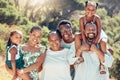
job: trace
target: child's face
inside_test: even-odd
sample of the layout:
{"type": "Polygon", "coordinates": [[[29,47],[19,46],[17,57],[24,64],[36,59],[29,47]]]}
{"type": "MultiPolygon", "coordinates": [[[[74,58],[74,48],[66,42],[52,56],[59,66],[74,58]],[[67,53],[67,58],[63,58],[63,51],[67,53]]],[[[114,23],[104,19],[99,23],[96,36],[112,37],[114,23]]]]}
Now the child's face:
{"type": "Polygon", "coordinates": [[[96,6],[94,5],[90,5],[90,4],[86,6],[85,9],[85,13],[87,17],[92,17],[96,12],[96,6]]]}
{"type": "Polygon", "coordinates": [[[51,49],[55,51],[59,50],[61,46],[61,40],[59,36],[55,33],[53,35],[53,33],[49,35],[48,39],[50,46],[51,49]]]}
{"type": "Polygon", "coordinates": [[[91,40],[95,38],[97,34],[97,31],[95,26],[91,24],[87,24],[89,25],[86,25],[85,30],[85,34],[88,39],[89,37],[89,40],[91,40]]]}
{"type": "Polygon", "coordinates": [[[31,34],[30,32],[30,35],[29,40],[32,45],[34,45],[38,44],[39,41],[42,35],[42,31],[38,30],[33,30],[31,34]]]}
{"type": "Polygon", "coordinates": [[[15,32],[10,38],[13,44],[19,45],[21,43],[22,39],[22,34],[18,34],[20,33],[15,32]]]}
{"type": "Polygon", "coordinates": [[[65,25],[61,25],[60,28],[60,30],[63,40],[67,40],[66,41],[70,39],[71,39],[73,34],[72,33],[72,29],[69,27],[65,25]]]}

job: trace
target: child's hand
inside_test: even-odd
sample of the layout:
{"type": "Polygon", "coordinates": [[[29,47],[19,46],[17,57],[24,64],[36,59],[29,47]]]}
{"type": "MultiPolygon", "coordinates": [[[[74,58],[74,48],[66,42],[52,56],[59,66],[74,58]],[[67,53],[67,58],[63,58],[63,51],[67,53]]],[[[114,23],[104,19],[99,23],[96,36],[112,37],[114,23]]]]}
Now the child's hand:
{"type": "Polygon", "coordinates": [[[92,44],[90,48],[90,51],[96,52],[97,49],[98,51],[98,49],[95,44],[92,44]]]}
{"type": "Polygon", "coordinates": [[[85,44],[81,46],[82,51],[89,51],[90,50],[90,46],[86,43],[85,44]]]}
{"type": "Polygon", "coordinates": [[[17,70],[18,73],[20,74],[24,74],[24,72],[22,68],[21,70],[17,70]]]}

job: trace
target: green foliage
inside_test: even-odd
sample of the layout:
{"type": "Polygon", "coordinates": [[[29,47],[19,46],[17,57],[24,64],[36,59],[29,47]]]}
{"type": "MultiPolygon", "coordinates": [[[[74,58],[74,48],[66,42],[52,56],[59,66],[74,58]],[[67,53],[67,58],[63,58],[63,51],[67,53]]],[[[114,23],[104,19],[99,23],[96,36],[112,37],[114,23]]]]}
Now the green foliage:
{"type": "Polygon", "coordinates": [[[18,18],[18,12],[15,8],[14,6],[9,5],[7,1],[6,2],[4,1],[0,1],[0,4],[4,4],[5,5],[0,5],[1,9],[0,7],[0,18],[1,16],[0,21],[1,23],[14,24],[16,19],[18,18]]]}
{"type": "Polygon", "coordinates": [[[79,22],[79,19],[78,21],[74,20],[71,20],[72,25],[73,29],[73,33],[76,33],[74,32],[79,31],[79,24],[78,26],[79,22]]]}
{"type": "Polygon", "coordinates": [[[0,0],[0,8],[8,7],[7,6],[7,2],[4,0],[0,0]]]}
{"type": "Polygon", "coordinates": [[[106,12],[105,8],[98,8],[97,11],[97,13],[95,14],[99,15],[102,20],[106,18],[105,17],[107,16],[107,10],[106,12]]]}
{"type": "Polygon", "coordinates": [[[28,18],[19,16],[18,17],[16,20],[16,24],[19,25],[24,25],[29,23],[29,22],[28,18]]]}
{"type": "Polygon", "coordinates": [[[0,23],[5,23],[9,25],[14,25],[12,24],[20,25],[24,25],[29,23],[30,22],[28,18],[22,16],[22,14],[19,14],[22,12],[19,12],[15,6],[16,5],[12,5],[13,3],[3,0],[0,0],[0,23]]]}
{"type": "Polygon", "coordinates": [[[118,79],[116,80],[120,80],[120,60],[118,59],[116,59],[113,65],[115,65],[109,70],[113,72],[110,74],[116,78],[118,79]]]}
{"type": "Polygon", "coordinates": [[[72,12],[69,18],[69,19],[71,22],[74,29],[74,32],[79,30],[80,29],[79,26],[79,20],[81,15],[83,14],[82,11],[76,10],[73,12],[72,12]]]}
{"type": "Polygon", "coordinates": [[[48,39],[48,33],[51,31],[45,26],[44,25],[42,29],[43,31],[43,35],[40,42],[41,42],[41,44],[47,47],[49,46],[48,39]]]}
{"type": "Polygon", "coordinates": [[[103,27],[105,30],[108,36],[108,44],[111,49],[113,49],[114,53],[114,57],[116,61],[115,62],[113,65],[111,71],[110,69],[111,74],[110,72],[111,76],[112,76],[118,79],[119,80],[120,78],[120,73],[119,75],[120,71],[120,67],[119,69],[120,65],[120,34],[119,36],[120,30],[120,23],[119,25],[120,21],[120,18],[117,17],[120,16],[119,14],[117,15],[116,15],[112,18],[111,18],[107,16],[106,16],[102,22],[103,22],[103,27]]]}
{"type": "Polygon", "coordinates": [[[5,52],[6,45],[5,47],[6,44],[5,41],[0,39],[0,53],[4,54],[5,52]]]}

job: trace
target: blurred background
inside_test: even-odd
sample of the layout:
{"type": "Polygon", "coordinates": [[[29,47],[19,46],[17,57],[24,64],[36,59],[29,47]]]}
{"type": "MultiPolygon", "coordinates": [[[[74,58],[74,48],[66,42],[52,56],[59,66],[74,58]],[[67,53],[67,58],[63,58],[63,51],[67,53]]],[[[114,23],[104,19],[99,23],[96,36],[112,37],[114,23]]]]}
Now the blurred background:
{"type": "MultiPolygon", "coordinates": [[[[21,30],[23,32],[24,36],[22,43],[25,43],[28,39],[28,33],[32,26],[39,25],[42,27],[43,33],[44,31],[43,37],[40,41],[41,45],[49,46],[48,45],[47,39],[47,35],[51,30],[55,30],[59,21],[65,19],[70,20],[72,23],[74,32],[78,31],[79,29],[79,19],[84,13],[84,9],[85,1],[87,0],[0,0],[0,80],[9,80],[10,76],[11,77],[6,71],[4,67],[4,63],[6,51],[6,43],[8,39],[10,32],[11,31],[15,29],[21,30]]],[[[115,60],[112,67],[108,70],[110,70],[110,78],[115,78],[116,80],[120,80],[120,0],[93,0],[99,4],[96,14],[100,16],[101,18],[103,31],[104,30],[108,36],[108,44],[109,48],[113,49],[114,53],[113,57],[114,55],[115,60]]]]}

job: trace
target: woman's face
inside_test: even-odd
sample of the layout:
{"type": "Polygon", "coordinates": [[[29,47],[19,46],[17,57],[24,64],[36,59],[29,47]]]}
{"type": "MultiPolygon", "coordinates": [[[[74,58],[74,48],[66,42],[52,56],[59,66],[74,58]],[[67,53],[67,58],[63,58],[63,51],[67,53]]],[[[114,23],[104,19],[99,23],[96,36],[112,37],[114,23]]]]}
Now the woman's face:
{"type": "Polygon", "coordinates": [[[32,45],[34,45],[38,44],[40,39],[42,35],[42,31],[38,30],[33,30],[30,34],[29,40],[32,45]]]}
{"type": "Polygon", "coordinates": [[[60,30],[63,40],[67,41],[68,40],[72,38],[73,37],[72,30],[71,28],[66,25],[61,25],[60,28],[60,30]]]}
{"type": "Polygon", "coordinates": [[[13,44],[19,45],[21,43],[22,39],[22,35],[16,32],[16,33],[13,34],[10,38],[13,44]]]}
{"type": "Polygon", "coordinates": [[[61,45],[61,40],[59,36],[55,33],[53,33],[49,35],[48,39],[50,46],[51,50],[56,51],[60,49],[61,45]]]}
{"type": "Polygon", "coordinates": [[[96,6],[91,4],[88,4],[85,8],[85,13],[87,17],[92,17],[96,12],[96,6]]]}

